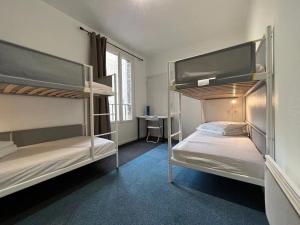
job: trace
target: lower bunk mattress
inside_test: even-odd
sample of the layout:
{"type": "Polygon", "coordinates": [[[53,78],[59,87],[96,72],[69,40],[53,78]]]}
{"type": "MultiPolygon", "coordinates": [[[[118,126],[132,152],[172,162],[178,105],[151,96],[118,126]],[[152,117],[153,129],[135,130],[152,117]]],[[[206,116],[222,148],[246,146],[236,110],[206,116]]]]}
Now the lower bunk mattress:
{"type": "Polygon", "coordinates": [[[184,164],[189,165],[195,168],[203,168],[212,169],[223,173],[228,173],[244,177],[245,179],[250,178],[254,178],[263,181],[265,168],[264,163],[264,159],[260,152],[256,148],[253,142],[247,136],[227,136],[217,135],[206,132],[197,131],[173,147],[173,151],[172,160],[176,162],[177,161],[184,164]]]}
{"type": "MultiPolygon", "coordinates": [[[[32,179],[78,163],[90,158],[90,154],[91,138],[87,136],[80,136],[78,137],[68,138],[59,140],[21,147],[15,152],[0,159],[0,190],[32,179]]],[[[95,137],[94,142],[94,150],[95,158],[100,158],[107,155],[114,154],[116,151],[116,147],[115,143],[109,140],[95,137]]]]}

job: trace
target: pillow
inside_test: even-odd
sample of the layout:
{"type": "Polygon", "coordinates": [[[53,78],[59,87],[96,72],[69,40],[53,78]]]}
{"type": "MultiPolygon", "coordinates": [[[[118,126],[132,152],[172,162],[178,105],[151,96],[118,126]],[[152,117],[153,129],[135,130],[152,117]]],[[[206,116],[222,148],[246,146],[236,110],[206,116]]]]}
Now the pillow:
{"type": "Polygon", "coordinates": [[[11,141],[0,141],[0,150],[3,148],[13,145],[13,142],[11,141]]]}
{"type": "Polygon", "coordinates": [[[1,158],[17,151],[17,146],[10,141],[0,141],[0,158],[1,158]]]}
{"type": "Polygon", "coordinates": [[[219,135],[224,136],[247,136],[248,134],[247,130],[246,129],[242,130],[235,131],[229,132],[225,132],[217,131],[209,130],[200,128],[198,129],[197,130],[197,131],[207,134],[219,135]]]}
{"type": "Polygon", "coordinates": [[[247,134],[247,124],[243,122],[235,122],[221,121],[218,121],[214,122],[210,122],[202,124],[196,128],[198,131],[207,132],[227,136],[236,136],[243,135],[247,134]]]}

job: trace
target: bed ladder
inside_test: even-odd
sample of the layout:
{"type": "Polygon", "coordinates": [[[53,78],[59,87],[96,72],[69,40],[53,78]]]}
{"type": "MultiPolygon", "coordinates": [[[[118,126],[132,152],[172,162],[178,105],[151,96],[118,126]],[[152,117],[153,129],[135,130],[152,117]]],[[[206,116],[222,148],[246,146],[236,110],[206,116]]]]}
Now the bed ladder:
{"type": "MultiPolygon", "coordinates": [[[[116,168],[120,167],[119,166],[118,142],[118,133],[117,112],[117,105],[116,103],[114,107],[114,113],[107,113],[95,114],[94,111],[94,102],[93,81],[93,67],[88,65],[85,66],[88,68],[88,81],[91,88],[90,87],[89,106],[90,106],[89,110],[90,126],[91,144],[90,152],[90,156],[93,161],[95,160],[94,147],[94,139],[95,137],[99,137],[106,136],[112,134],[114,135],[114,139],[116,146],[116,168]],[[115,129],[110,132],[103,133],[95,135],[94,132],[94,117],[108,116],[112,116],[110,115],[114,115],[114,128],[115,129]]],[[[114,82],[114,87],[116,87],[116,83],[117,79],[116,78],[116,74],[112,74],[114,82]]],[[[114,92],[114,97],[115,103],[117,102],[117,94],[115,90],[114,92]]],[[[86,136],[87,134],[87,129],[86,130],[86,136]]],[[[87,123],[86,126],[87,127],[87,123]]]]}
{"type": "Polygon", "coordinates": [[[182,94],[180,93],[175,93],[171,91],[169,87],[171,83],[171,75],[172,71],[171,67],[174,62],[169,62],[168,65],[168,116],[168,125],[167,123],[168,129],[168,180],[170,183],[173,182],[173,178],[172,165],[171,161],[173,156],[172,153],[172,139],[176,137],[178,137],[179,142],[182,141],[182,111],[181,102],[182,94]],[[173,93],[173,96],[176,95],[178,104],[178,108],[176,113],[172,112],[172,101],[171,96],[173,93]],[[178,131],[173,133],[172,132],[172,118],[176,118],[177,116],[178,124],[178,131]]]}

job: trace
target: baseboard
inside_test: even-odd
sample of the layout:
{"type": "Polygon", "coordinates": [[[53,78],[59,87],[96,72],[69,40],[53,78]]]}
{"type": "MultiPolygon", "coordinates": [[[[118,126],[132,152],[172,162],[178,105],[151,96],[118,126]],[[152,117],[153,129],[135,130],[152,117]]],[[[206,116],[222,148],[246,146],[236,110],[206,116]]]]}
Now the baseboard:
{"type": "Polygon", "coordinates": [[[266,158],[266,166],[283,192],[286,196],[290,203],[294,208],[296,212],[300,215],[300,191],[298,187],[295,184],[285,173],[269,155],[267,155],[266,158]]]}

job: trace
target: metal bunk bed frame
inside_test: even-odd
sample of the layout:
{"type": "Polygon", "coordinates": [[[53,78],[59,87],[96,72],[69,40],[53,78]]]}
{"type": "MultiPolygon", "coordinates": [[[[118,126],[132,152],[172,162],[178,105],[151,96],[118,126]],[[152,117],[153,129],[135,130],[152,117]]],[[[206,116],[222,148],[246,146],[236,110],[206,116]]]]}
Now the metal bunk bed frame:
{"type": "MultiPolygon", "coordinates": [[[[93,87],[93,66],[83,64],[83,67],[88,71],[87,75],[89,84],[89,95],[84,97],[89,97],[89,110],[88,107],[88,99],[86,98],[83,99],[84,115],[84,122],[83,126],[84,128],[83,132],[86,137],[89,133],[91,137],[90,158],[70,166],[63,168],[57,170],[34,178],[6,188],[0,190],[0,198],[34,185],[60,175],[81,167],[94,162],[115,154],[116,156],[116,168],[120,167],[119,166],[118,143],[118,126],[116,113],[117,111],[117,106],[115,103],[114,114],[114,129],[110,132],[99,134],[94,135],[94,117],[103,116],[109,116],[113,114],[111,111],[110,113],[96,114],[94,112],[94,99],[93,101],[95,95],[93,87]],[[99,156],[95,156],[94,151],[94,138],[114,134],[114,141],[116,145],[116,151],[105,154],[99,156]],[[90,120],[88,125],[88,116],[90,120]]],[[[114,85],[116,88],[116,74],[110,75],[115,77],[114,81],[114,85]]],[[[117,96],[116,91],[114,91],[113,95],[116,102],[117,96]]],[[[10,139],[12,139],[12,134],[10,130],[10,139]]],[[[99,95],[99,92],[95,94],[99,95]]]]}
{"type": "MultiPolygon", "coordinates": [[[[171,66],[175,61],[168,62],[168,181],[173,183],[173,175],[172,166],[175,165],[193,169],[217,175],[242,181],[262,186],[264,186],[264,182],[256,178],[249,177],[245,177],[235,174],[231,173],[203,167],[195,166],[182,162],[173,159],[172,138],[178,136],[179,143],[183,139],[182,134],[182,118],[181,101],[182,93],[177,92],[178,98],[178,112],[173,113],[171,107],[171,93],[176,91],[173,86],[170,85],[172,81],[171,74],[171,66]],[[178,116],[178,131],[173,133],[172,132],[172,122],[171,118],[175,115],[178,116]]],[[[253,74],[253,79],[258,82],[251,88],[242,96],[245,103],[245,99],[245,98],[264,83],[266,83],[266,133],[259,130],[259,132],[265,136],[266,140],[266,153],[275,159],[275,147],[274,136],[275,132],[274,128],[273,89],[274,83],[273,60],[273,40],[274,42],[273,33],[273,29],[271,26],[267,26],[264,37],[261,39],[254,40],[254,42],[260,42],[265,39],[266,45],[266,71],[262,73],[253,74]]],[[[245,121],[248,125],[250,129],[258,129],[252,124],[247,121],[245,121]]],[[[245,110],[245,104],[244,105],[243,110],[245,110]]]]}

